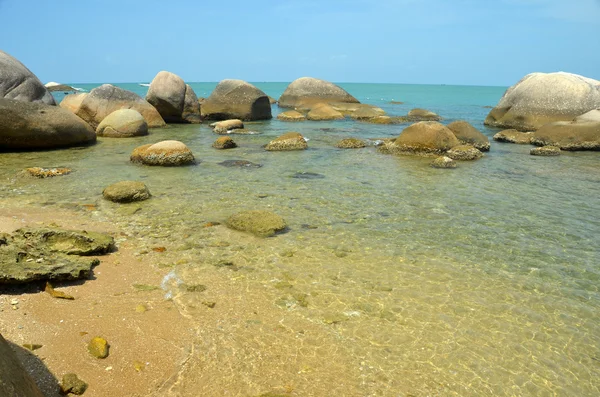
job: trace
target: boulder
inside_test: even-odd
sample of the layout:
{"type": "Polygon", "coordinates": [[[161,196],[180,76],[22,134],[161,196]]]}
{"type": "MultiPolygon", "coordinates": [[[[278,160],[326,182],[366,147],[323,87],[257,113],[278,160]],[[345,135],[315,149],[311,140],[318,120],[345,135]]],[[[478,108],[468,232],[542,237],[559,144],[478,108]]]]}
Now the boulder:
{"type": "Polygon", "coordinates": [[[230,228],[237,230],[249,232],[260,237],[269,237],[286,229],[287,225],[284,219],[280,216],[272,212],[259,210],[254,210],[252,211],[246,211],[235,214],[229,217],[226,221],[226,225],[230,228]]]}
{"type": "Polygon", "coordinates": [[[530,150],[530,154],[536,156],[557,156],[561,154],[561,150],[559,147],[553,146],[542,146],[544,147],[539,147],[533,148],[530,150]]]}
{"type": "Polygon", "coordinates": [[[265,150],[270,151],[281,151],[304,150],[308,148],[306,139],[298,132],[289,132],[284,134],[268,143],[265,147],[265,150]]]}
{"type": "Polygon", "coordinates": [[[345,138],[347,139],[343,139],[336,144],[335,147],[344,149],[348,149],[363,148],[367,146],[365,142],[359,139],[355,138],[345,138]]]}
{"type": "Polygon", "coordinates": [[[454,160],[463,161],[469,161],[476,160],[483,157],[483,153],[472,145],[459,145],[452,148],[446,152],[446,156],[454,160]]]}
{"type": "Polygon", "coordinates": [[[531,144],[531,138],[533,134],[532,132],[521,132],[515,129],[507,129],[509,130],[504,130],[497,133],[493,136],[493,139],[500,142],[503,142],[519,144],[531,144]]]}
{"type": "Polygon", "coordinates": [[[458,146],[460,143],[452,131],[445,126],[437,122],[429,121],[423,121],[411,125],[403,130],[397,139],[386,145],[386,149],[392,153],[403,153],[428,155],[433,154],[441,154],[446,152],[453,147],[458,146]]]}
{"type": "Polygon", "coordinates": [[[306,116],[308,120],[317,121],[322,121],[337,120],[344,119],[344,115],[336,110],[328,104],[319,104],[314,107],[310,110],[306,116]]]}
{"type": "Polygon", "coordinates": [[[153,105],[163,118],[165,122],[181,122],[185,99],[186,85],[184,81],[176,74],[166,71],[160,71],[151,82],[145,99],[152,105],[153,105]]]}
{"type": "Polygon", "coordinates": [[[201,106],[197,96],[192,88],[189,84],[186,84],[186,89],[185,94],[184,105],[182,115],[182,119],[186,122],[192,124],[199,124],[202,122],[201,117],[201,106]]]}
{"type": "Polygon", "coordinates": [[[592,122],[600,122],[600,109],[594,109],[575,118],[573,121],[577,123],[592,122]]]}
{"type": "Polygon", "coordinates": [[[369,123],[376,124],[384,125],[397,124],[402,122],[406,122],[403,120],[399,120],[399,118],[395,118],[387,116],[378,116],[372,118],[362,119],[359,121],[365,121],[369,123]]]}
{"type": "Polygon", "coordinates": [[[37,102],[49,105],[56,105],[55,101],[52,95],[36,76],[31,71],[15,58],[0,49],[0,98],[10,99],[25,102],[37,102]]]}
{"type": "Polygon", "coordinates": [[[459,141],[460,143],[473,145],[476,148],[481,151],[489,151],[490,145],[488,137],[486,136],[473,126],[469,123],[465,121],[454,121],[446,126],[452,131],[459,141]]]}
{"type": "Polygon", "coordinates": [[[202,117],[213,120],[240,119],[246,121],[272,119],[271,106],[268,96],[262,91],[251,84],[241,80],[228,79],[220,81],[209,97],[203,102],[201,107],[202,117]]]}
{"type": "Polygon", "coordinates": [[[98,136],[119,138],[141,136],[148,134],[148,126],[142,115],[134,109],[120,109],[113,112],[103,119],[96,129],[96,135],[98,136]]]}
{"type": "Polygon", "coordinates": [[[283,121],[304,121],[306,120],[306,116],[299,112],[294,110],[289,110],[278,114],[277,119],[283,121]]]}
{"type": "Polygon", "coordinates": [[[213,143],[212,147],[218,149],[227,149],[236,148],[237,144],[234,142],[232,138],[226,136],[224,137],[220,137],[213,143]]]}
{"type": "Polygon", "coordinates": [[[430,166],[434,168],[445,169],[453,169],[457,167],[457,163],[452,158],[445,156],[440,156],[435,159],[431,164],[430,162],[430,166]]]}
{"type": "Polygon", "coordinates": [[[25,369],[10,345],[0,333],[0,396],[13,397],[45,397],[33,379],[25,369]]]}
{"type": "Polygon", "coordinates": [[[56,228],[25,228],[18,230],[11,234],[0,234],[0,283],[16,284],[42,280],[67,280],[86,279],[91,273],[91,268],[99,263],[98,259],[86,257],[92,255],[98,255],[110,252],[114,247],[114,241],[112,237],[105,234],[86,231],[81,232],[56,228]]]}
{"type": "Polygon", "coordinates": [[[531,143],[537,146],[556,146],[563,150],[575,151],[586,150],[592,150],[596,151],[600,150],[600,122],[574,122],[560,122],[548,123],[533,133],[531,143]]]}
{"type": "Polygon", "coordinates": [[[77,91],[76,89],[68,85],[54,82],[49,82],[44,85],[49,92],[66,92],[70,91],[72,92],[77,91]]]}
{"type": "Polygon", "coordinates": [[[503,128],[512,128],[522,131],[529,131],[536,130],[548,123],[559,121],[571,121],[576,117],[589,111],[600,107],[600,81],[569,73],[560,72],[556,73],[533,73],[526,76],[506,91],[500,101],[490,112],[486,118],[484,124],[491,126],[503,128]]]}
{"type": "Polygon", "coordinates": [[[442,118],[435,113],[425,109],[416,108],[409,111],[408,115],[406,116],[407,120],[412,122],[425,121],[440,121],[442,118]]]}
{"type": "Polygon", "coordinates": [[[355,103],[359,103],[359,101],[343,89],[336,85],[327,81],[309,77],[303,77],[291,82],[279,99],[278,103],[279,107],[286,108],[310,108],[317,103],[342,102],[355,103]]]}
{"type": "Polygon", "coordinates": [[[130,91],[108,84],[105,84],[94,89],[84,96],[75,114],[87,122],[95,129],[104,118],[116,110],[123,109],[133,109],[139,112],[143,116],[147,123],[149,128],[162,127],[166,125],[163,119],[156,108],[138,95],[130,91]]]}
{"type": "Polygon", "coordinates": [[[343,113],[344,114],[348,114],[352,119],[357,120],[366,120],[380,117],[385,115],[385,111],[382,109],[371,105],[359,104],[362,105],[354,110],[350,111],[346,110],[344,113],[343,108],[333,105],[333,108],[343,113]]]}
{"type": "Polygon", "coordinates": [[[229,119],[231,120],[226,120],[213,123],[209,125],[215,133],[220,134],[225,134],[229,133],[233,130],[240,129],[244,129],[244,125],[242,121],[238,119],[229,119]]]}
{"type": "Polygon", "coordinates": [[[60,103],[59,106],[76,114],[78,112],[82,102],[89,93],[76,93],[74,94],[70,94],[65,96],[60,103]]]}
{"type": "Polygon", "coordinates": [[[191,151],[186,145],[181,142],[172,140],[168,140],[152,144],[145,145],[135,148],[130,157],[131,162],[154,166],[178,166],[195,164],[195,159],[191,151]]]}
{"type": "Polygon", "coordinates": [[[46,149],[94,143],[96,139],[96,135],[92,128],[78,117],[66,110],[56,106],[51,106],[38,102],[25,102],[9,99],[0,99],[0,150],[19,150],[46,149]]]}
{"type": "Polygon", "coordinates": [[[150,198],[151,195],[147,187],[143,182],[135,181],[120,181],[105,188],[102,193],[104,198],[111,201],[121,203],[127,203],[146,200],[150,198]]]}

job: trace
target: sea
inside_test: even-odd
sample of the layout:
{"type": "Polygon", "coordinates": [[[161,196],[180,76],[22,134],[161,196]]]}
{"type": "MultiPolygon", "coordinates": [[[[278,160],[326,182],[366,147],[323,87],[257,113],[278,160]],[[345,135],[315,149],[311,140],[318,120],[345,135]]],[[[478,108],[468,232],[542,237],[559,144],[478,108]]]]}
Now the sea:
{"type": "MultiPolygon", "coordinates": [[[[428,158],[383,154],[373,144],[361,149],[337,149],[335,143],[350,136],[370,141],[397,137],[408,124],[377,125],[351,120],[288,123],[274,118],[283,110],[273,105],[273,120],[245,123],[251,135],[231,135],[239,148],[219,151],[210,147],[218,137],[208,125],[175,125],[151,130],[148,136],[123,139],[100,138],[94,146],[47,151],[0,154],[0,205],[21,205],[80,211],[82,216],[115,223],[137,244],[141,263],[157,263],[164,276],[161,291],[193,325],[195,337],[180,370],[158,395],[273,396],[600,396],[600,156],[599,152],[564,152],[558,157],[530,156],[531,146],[494,142],[491,137],[500,130],[482,125],[489,110],[499,101],[507,87],[340,83],[343,88],[364,103],[380,106],[390,116],[406,115],[411,108],[425,108],[442,116],[444,125],[458,119],[470,122],[490,139],[491,148],[480,161],[460,162],[457,169],[433,169],[428,158]],[[134,147],[167,139],[181,140],[194,152],[198,165],[172,168],[148,167],[128,162],[134,147]],[[245,210],[269,210],[282,216],[289,226],[285,232],[265,239],[229,229],[223,224],[230,215],[245,210]],[[119,205],[101,199],[104,187],[122,180],[140,180],[146,184],[154,197],[142,203],[119,205]],[[308,139],[308,151],[266,152],[263,147],[272,139],[288,131],[297,131],[308,139]],[[35,166],[72,168],[71,175],[45,179],[23,178],[22,169],[35,166]],[[242,159],[261,166],[226,167],[221,162],[242,159]],[[152,250],[155,246],[166,246],[165,257],[152,250]]],[[[256,82],[256,86],[277,100],[288,84],[256,82]]],[[[191,83],[198,97],[208,97],[217,83],[191,83]]],[[[137,83],[115,84],[144,96],[148,88],[137,83]]],[[[101,84],[72,84],[86,92],[101,84]]]]}

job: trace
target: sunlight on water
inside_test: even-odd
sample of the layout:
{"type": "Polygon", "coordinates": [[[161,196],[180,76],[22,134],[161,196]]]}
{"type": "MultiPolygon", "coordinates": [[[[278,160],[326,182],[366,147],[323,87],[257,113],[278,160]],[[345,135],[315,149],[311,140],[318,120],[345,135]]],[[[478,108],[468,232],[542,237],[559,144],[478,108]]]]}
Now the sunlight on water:
{"type": "MultiPolygon", "coordinates": [[[[114,222],[139,241],[140,254],[159,244],[169,248],[159,259],[149,252],[144,259],[165,261],[165,291],[198,329],[185,366],[163,393],[190,395],[200,390],[206,395],[258,395],[270,390],[301,396],[433,396],[532,395],[591,396],[600,394],[600,258],[597,239],[600,234],[598,153],[566,153],[554,159],[529,156],[529,147],[494,143],[485,158],[450,171],[430,168],[428,159],[382,155],[373,147],[357,150],[335,150],[334,143],[347,136],[370,138],[398,136],[402,126],[376,126],[351,121],[289,124],[275,121],[247,124],[261,135],[233,136],[240,148],[221,152],[209,147],[217,137],[207,126],[171,126],[143,138],[103,140],[93,147],[59,151],[0,155],[1,204],[23,204],[77,209],[84,215],[114,222]],[[200,164],[182,168],[149,168],[128,163],[133,147],[165,139],[178,139],[190,146],[200,164]],[[289,224],[288,232],[265,240],[230,230],[223,226],[204,227],[207,222],[223,222],[230,214],[247,209],[269,209],[283,216],[289,224]],[[154,197],[143,203],[121,206],[101,200],[102,189],[112,183],[128,179],[145,181],[154,197]],[[291,129],[311,138],[307,152],[267,153],[261,145],[291,129]],[[29,166],[66,166],[75,171],[67,176],[39,181],[18,174],[29,166]],[[227,168],[217,163],[238,158],[264,165],[260,168],[227,168]],[[319,174],[318,179],[293,178],[298,171],[319,174]],[[96,204],[96,211],[85,211],[84,204],[96,204]]],[[[466,118],[480,127],[487,110],[478,103],[447,105],[439,99],[434,109],[449,119],[466,118]]],[[[388,105],[387,112],[404,113],[388,105]]]]}

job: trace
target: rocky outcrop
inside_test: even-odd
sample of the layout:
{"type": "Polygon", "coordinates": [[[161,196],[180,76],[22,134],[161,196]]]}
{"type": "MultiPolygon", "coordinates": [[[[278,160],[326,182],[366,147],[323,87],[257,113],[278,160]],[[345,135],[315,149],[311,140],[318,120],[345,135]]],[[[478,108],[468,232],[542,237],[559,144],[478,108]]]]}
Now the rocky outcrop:
{"type": "Polygon", "coordinates": [[[382,146],[382,150],[392,153],[401,153],[427,155],[442,154],[454,147],[460,144],[453,132],[443,125],[437,122],[423,121],[411,125],[403,130],[397,139],[387,143],[382,146]]]}
{"type": "Polygon", "coordinates": [[[149,199],[151,195],[147,187],[143,182],[135,181],[121,181],[106,187],[103,191],[103,197],[108,200],[119,203],[127,203],[141,201],[149,199]]]}
{"type": "Polygon", "coordinates": [[[454,121],[446,126],[452,131],[459,141],[460,143],[474,146],[477,149],[481,151],[489,151],[490,147],[489,139],[484,134],[469,123],[465,121],[454,121]]]}
{"type": "Polygon", "coordinates": [[[306,116],[299,112],[294,110],[289,110],[291,111],[286,111],[281,113],[277,115],[277,119],[283,121],[289,121],[293,122],[298,121],[304,121],[306,120],[306,116]]]}
{"type": "Polygon", "coordinates": [[[521,132],[517,130],[513,129],[507,129],[509,130],[504,130],[497,133],[492,138],[497,141],[502,142],[520,144],[530,144],[533,133],[531,132],[521,132]]]}
{"type": "Polygon", "coordinates": [[[0,49],[0,98],[10,99],[25,102],[37,102],[49,105],[56,105],[55,101],[52,95],[36,76],[26,67],[15,58],[0,49]]]}
{"type": "Polygon", "coordinates": [[[262,91],[251,84],[241,80],[228,79],[220,81],[209,97],[203,102],[201,107],[202,117],[211,120],[215,120],[238,119],[246,121],[272,119],[271,106],[268,96],[262,91]]]}
{"type": "Polygon", "coordinates": [[[237,144],[234,142],[232,138],[225,136],[226,137],[221,137],[216,140],[213,144],[212,146],[213,148],[222,150],[227,149],[236,148],[237,144]]]}
{"type": "Polygon", "coordinates": [[[138,147],[133,151],[130,157],[131,162],[154,166],[179,166],[195,164],[195,159],[191,151],[186,145],[181,142],[172,140],[165,141],[162,141],[155,144],[149,144],[138,147]]]}
{"type": "Polygon", "coordinates": [[[26,102],[8,99],[0,99],[0,150],[23,150],[46,149],[94,143],[97,136],[91,127],[78,117],[66,110],[59,107],[46,105],[42,103],[26,102]]]}
{"type": "Polygon", "coordinates": [[[365,142],[359,139],[355,138],[346,138],[336,143],[335,147],[345,149],[350,149],[363,148],[367,146],[365,142]]]}
{"type": "Polygon", "coordinates": [[[483,153],[472,145],[459,145],[452,148],[446,152],[446,156],[454,160],[463,161],[469,161],[476,160],[483,157],[483,153]]]}
{"type": "Polygon", "coordinates": [[[200,105],[197,97],[192,88],[188,85],[176,74],[166,71],[160,71],[154,78],[150,84],[146,98],[147,101],[156,108],[164,120],[171,123],[200,123],[200,105]]]}
{"type": "Polygon", "coordinates": [[[44,397],[44,395],[36,384],[33,379],[25,369],[10,345],[0,333],[0,396],[13,397],[44,397]]]}
{"type": "Polygon", "coordinates": [[[308,120],[317,121],[322,121],[339,120],[344,119],[344,115],[336,110],[331,106],[327,104],[324,103],[316,105],[310,110],[306,116],[308,120]]]}
{"type": "Polygon", "coordinates": [[[533,73],[526,76],[507,90],[497,105],[490,112],[484,121],[486,125],[503,128],[512,128],[522,131],[531,131],[536,130],[548,123],[559,121],[571,121],[576,117],[594,109],[600,108],[600,81],[569,73],[559,72],[557,73],[533,73]]]}
{"type": "Polygon", "coordinates": [[[306,139],[298,132],[289,132],[284,134],[268,143],[265,147],[265,150],[270,151],[281,151],[304,150],[308,148],[306,139]]]}
{"type": "Polygon", "coordinates": [[[229,119],[231,120],[226,120],[213,123],[209,125],[215,133],[220,134],[225,134],[230,133],[234,130],[239,129],[244,129],[244,125],[242,121],[238,119],[229,119]]]}
{"type": "Polygon", "coordinates": [[[280,216],[274,213],[268,211],[254,210],[252,211],[246,211],[235,214],[229,217],[226,221],[226,225],[231,228],[236,230],[245,231],[261,237],[269,237],[286,229],[287,225],[284,219],[280,216]]]}
{"type": "Polygon", "coordinates": [[[84,279],[89,277],[92,267],[100,262],[96,259],[86,257],[90,255],[101,255],[109,252],[115,247],[113,238],[105,234],[85,231],[80,232],[54,228],[25,228],[18,230],[11,234],[0,234],[0,283],[18,284],[41,280],[69,280],[84,279]]]}
{"type": "MultiPolygon", "coordinates": [[[[90,124],[93,128],[97,128],[104,118],[113,112],[120,109],[133,109],[137,111],[144,117],[149,128],[162,127],[166,125],[163,119],[155,107],[133,92],[108,84],[105,84],[94,89],[89,93],[84,95],[79,106],[75,114],[90,124]]],[[[67,103],[74,103],[70,99],[67,103]]]]}
{"type": "Polygon", "coordinates": [[[309,77],[302,77],[292,82],[286,89],[279,99],[278,102],[279,107],[286,108],[311,108],[318,103],[342,102],[351,103],[359,103],[359,101],[343,89],[336,85],[327,81],[309,77]]]}
{"type": "Polygon", "coordinates": [[[103,119],[96,129],[97,136],[120,138],[129,137],[148,135],[148,126],[145,120],[141,114],[135,110],[131,109],[120,109],[115,111],[103,119]]]}
{"type": "Polygon", "coordinates": [[[592,150],[596,151],[600,150],[600,122],[579,122],[573,121],[571,122],[562,122],[548,123],[533,133],[531,143],[537,146],[556,146],[563,150],[573,151],[588,150],[592,150]]]}

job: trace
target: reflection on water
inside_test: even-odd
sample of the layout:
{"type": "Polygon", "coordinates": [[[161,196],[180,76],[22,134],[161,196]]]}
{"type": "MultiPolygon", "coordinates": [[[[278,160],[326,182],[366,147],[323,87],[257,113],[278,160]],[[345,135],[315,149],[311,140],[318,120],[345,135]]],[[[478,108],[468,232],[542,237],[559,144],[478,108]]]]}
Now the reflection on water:
{"type": "Polygon", "coordinates": [[[356,150],[334,149],[334,142],[349,136],[371,138],[397,135],[402,127],[347,122],[287,124],[275,121],[249,125],[261,135],[233,136],[240,148],[221,152],[210,147],[216,137],[207,126],[172,126],[143,138],[103,140],[93,147],[57,151],[0,155],[0,205],[22,204],[80,209],[83,215],[114,222],[138,242],[143,262],[160,262],[167,277],[163,286],[197,329],[181,371],[159,392],[165,395],[229,395],[256,396],[266,392],[302,396],[556,395],[573,396],[600,396],[600,259],[597,239],[600,234],[599,160],[597,153],[567,153],[554,159],[529,156],[529,147],[493,143],[490,154],[475,163],[461,163],[456,170],[430,169],[428,159],[382,155],[373,147],[356,150]],[[173,138],[185,142],[201,162],[194,167],[154,168],[130,164],[127,157],[135,146],[173,138]],[[222,222],[230,214],[245,209],[269,209],[286,218],[290,231],[264,240],[207,223],[222,222]],[[144,203],[120,206],[100,199],[103,187],[126,179],[143,180],[154,196],[144,203]],[[283,153],[264,151],[261,146],[290,127],[310,138],[308,151],[283,153]],[[75,170],[69,176],[40,180],[22,176],[18,171],[31,166],[64,166],[75,170]],[[263,167],[222,167],[219,163],[228,160],[248,160],[263,167]],[[168,247],[162,255],[150,250],[157,245],[168,247]],[[316,174],[318,178],[294,177],[316,174]],[[85,209],[95,203],[95,211],[85,209]]]}

